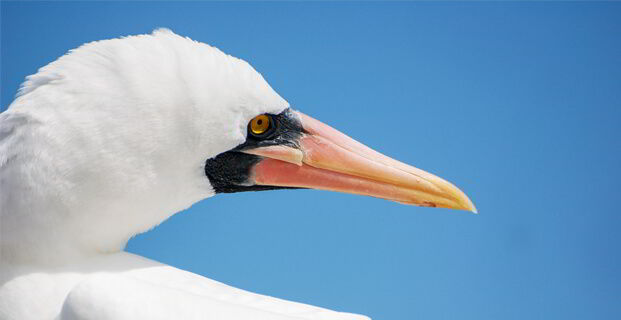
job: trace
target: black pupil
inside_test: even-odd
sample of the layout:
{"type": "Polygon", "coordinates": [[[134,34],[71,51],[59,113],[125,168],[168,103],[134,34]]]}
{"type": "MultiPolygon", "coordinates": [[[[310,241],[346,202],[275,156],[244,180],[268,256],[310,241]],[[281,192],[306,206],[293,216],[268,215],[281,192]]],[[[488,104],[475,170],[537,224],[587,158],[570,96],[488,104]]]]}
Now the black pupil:
{"type": "Polygon", "coordinates": [[[261,125],[263,121],[259,119],[257,122],[258,125],[261,125]]]}

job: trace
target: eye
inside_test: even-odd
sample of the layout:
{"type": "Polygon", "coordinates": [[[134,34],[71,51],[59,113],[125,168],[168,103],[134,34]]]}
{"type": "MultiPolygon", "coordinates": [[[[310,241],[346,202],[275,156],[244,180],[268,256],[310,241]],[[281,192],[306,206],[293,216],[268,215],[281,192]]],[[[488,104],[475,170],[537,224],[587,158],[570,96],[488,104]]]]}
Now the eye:
{"type": "Polygon", "coordinates": [[[269,132],[272,127],[272,120],[270,116],[265,114],[262,114],[252,119],[249,124],[249,132],[255,136],[260,137],[264,135],[269,132]]]}

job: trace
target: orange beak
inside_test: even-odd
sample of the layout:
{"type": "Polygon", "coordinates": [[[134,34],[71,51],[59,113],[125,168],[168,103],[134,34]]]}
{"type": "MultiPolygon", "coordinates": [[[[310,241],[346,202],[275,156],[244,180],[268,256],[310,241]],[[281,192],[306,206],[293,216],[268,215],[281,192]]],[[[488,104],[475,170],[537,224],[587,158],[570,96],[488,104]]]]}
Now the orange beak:
{"type": "Polygon", "coordinates": [[[383,155],[358,142],[333,128],[299,112],[295,112],[300,119],[304,132],[299,140],[299,148],[281,145],[261,147],[242,151],[265,158],[253,168],[251,175],[257,185],[310,188],[365,195],[417,206],[440,207],[465,210],[477,213],[475,206],[465,194],[452,184],[436,176],[383,155]]]}

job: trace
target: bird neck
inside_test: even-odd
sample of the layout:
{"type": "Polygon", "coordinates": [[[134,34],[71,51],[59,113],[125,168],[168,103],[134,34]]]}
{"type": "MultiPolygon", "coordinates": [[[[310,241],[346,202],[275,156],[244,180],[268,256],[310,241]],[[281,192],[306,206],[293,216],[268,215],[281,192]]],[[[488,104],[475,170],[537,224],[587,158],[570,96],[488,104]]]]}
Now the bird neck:
{"type": "MultiPolygon", "coordinates": [[[[70,131],[70,126],[55,129],[55,135],[50,135],[47,126],[38,123],[31,117],[22,114],[23,120],[18,122],[10,139],[0,146],[4,148],[6,159],[0,169],[0,261],[24,264],[56,264],[69,263],[81,257],[121,251],[131,237],[154,227],[172,215],[213,194],[211,187],[203,171],[204,156],[199,152],[193,153],[185,152],[166,146],[170,151],[141,150],[150,146],[149,141],[143,140],[135,146],[88,140],[80,133],[70,131]],[[67,141],[79,145],[66,152],[67,141]]],[[[17,117],[16,113],[8,112],[4,116],[17,117]]]]}
{"type": "Polygon", "coordinates": [[[104,254],[116,253],[123,250],[130,238],[140,233],[150,230],[174,214],[209,195],[196,193],[191,197],[175,198],[162,194],[135,198],[133,202],[123,201],[108,205],[93,203],[89,211],[48,209],[34,212],[25,208],[11,212],[3,212],[0,237],[0,262],[16,264],[47,265],[62,265],[104,254]],[[161,201],[165,197],[170,201],[161,201]]]}

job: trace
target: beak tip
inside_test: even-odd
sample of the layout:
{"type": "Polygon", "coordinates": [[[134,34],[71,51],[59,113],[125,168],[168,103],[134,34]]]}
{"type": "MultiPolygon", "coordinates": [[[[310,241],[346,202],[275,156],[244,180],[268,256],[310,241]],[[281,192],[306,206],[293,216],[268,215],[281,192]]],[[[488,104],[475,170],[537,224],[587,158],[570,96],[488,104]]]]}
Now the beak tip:
{"type": "Polygon", "coordinates": [[[475,206],[473,202],[468,198],[465,198],[469,201],[467,201],[467,205],[466,210],[471,212],[475,214],[479,214],[478,210],[475,206]]]}
{"type": "Polygon", "coordinates": [[[477,214],[479,213],[473,202],[464,194],[463,197],[464,197],[463,199],[464,201],[462,202],[463,206],[463,210],[465,210],[474,213],[472,214],[477,214]]]}

